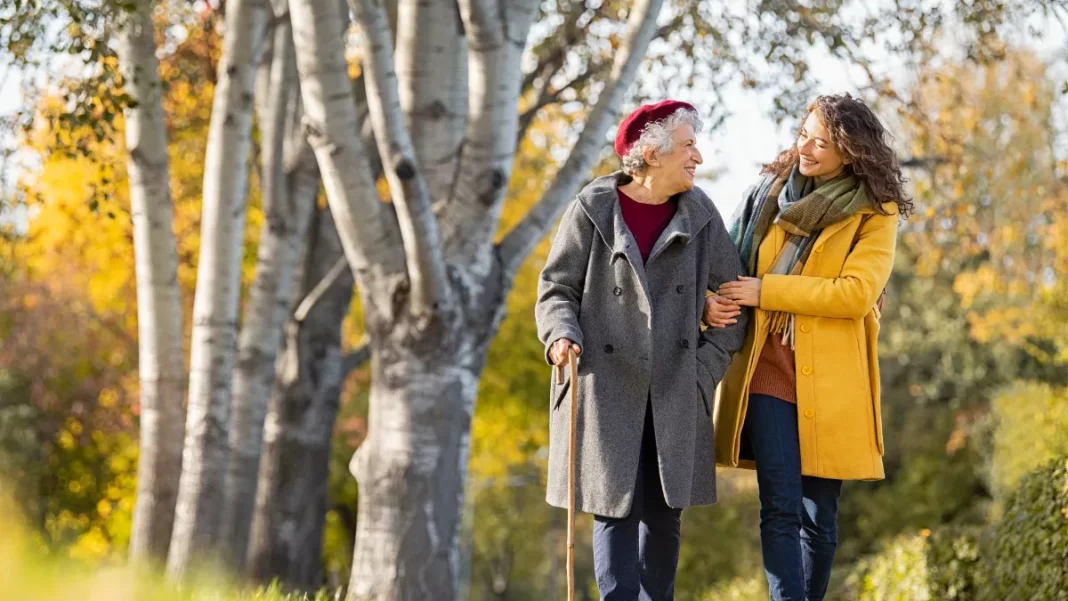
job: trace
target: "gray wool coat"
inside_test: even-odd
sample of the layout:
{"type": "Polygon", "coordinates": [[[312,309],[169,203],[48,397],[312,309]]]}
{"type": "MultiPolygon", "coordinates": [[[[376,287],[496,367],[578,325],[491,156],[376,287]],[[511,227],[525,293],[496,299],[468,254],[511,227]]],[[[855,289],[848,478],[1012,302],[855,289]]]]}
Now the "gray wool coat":
{"type": "Polygon", "coordinates": [[[559,338],[567,338],[581,345],[577,382],[550,385],[550,440],[547,502],[558,507],[567,507],[569,387],[577,384],[578,402],[576,500],[577,510],[617,519],[629,514],[635,485],[646,406],[651,402],[661,480],[667,505],[677,508],[716,503],[716,490],[712,412],[715,389],[745,338],[747,315],[744,311],[735,325],[721,329],[699,327],[706,291],[743,274],[741,260],[712,201],[698,187],[680,196],[676,212],[644,263],[619,207],[617,187],[630,179],[619,172],[592,181],[566,209],[541,275],[535,312],[538,333],[547,350],[559,338]]]}

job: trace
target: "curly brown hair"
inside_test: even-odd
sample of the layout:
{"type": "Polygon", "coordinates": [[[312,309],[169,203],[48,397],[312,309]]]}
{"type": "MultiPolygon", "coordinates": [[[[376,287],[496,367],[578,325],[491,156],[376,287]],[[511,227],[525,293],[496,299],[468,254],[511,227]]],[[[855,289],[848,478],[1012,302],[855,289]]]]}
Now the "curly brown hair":
{"type": "MultiPolygon", "coordinates": [[[[803,124],[814,110],[829,132],[831,140],[842,154],[852,160],[846,167],[867,184],[871,192],[873,208],[881,214],[887,214],[882,207],[882,203],[895,202],[900,215],[907,218],[914,210],[913,199],[904,191],[907,180],[903,175],[897,156],[890,144],[892,137],[869,107],[857,98],[847,93],[839,95],[821,95],[808,105],[799,123],[803,124]]],[[[761,173],[778,175],[788,173],[798,162],[798,149],[795,145],[778,155],[774,161],[763,166],[761,173]]],[[[800,137],[800,126],[796,133],[800,137]]]]}

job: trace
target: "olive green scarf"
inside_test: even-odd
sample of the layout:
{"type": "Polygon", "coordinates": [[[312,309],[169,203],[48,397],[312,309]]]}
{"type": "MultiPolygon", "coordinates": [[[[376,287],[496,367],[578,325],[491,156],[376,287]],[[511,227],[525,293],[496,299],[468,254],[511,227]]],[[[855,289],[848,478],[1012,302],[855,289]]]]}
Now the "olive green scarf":
{"type": "MultiPolygon", "coordinates": [[[[853,174],[847,173],[817,187],[814,180],[801,174],[796,164],[788,174],[766,177],[749,191],[734,215],[729,233],[740,254],[749,276],[756,277],[758,248],[773,224],[777,224],[787,233],[786,241],[768,271],[772,274],[793,275],[800,274],[821,231],[826,227],[850,217],[871,204],[867,186],[853,174]]],[[[784,343],[793,346],[793,314],[773,312],[770,323],[771,332],[782,334],[784,343]]]]}

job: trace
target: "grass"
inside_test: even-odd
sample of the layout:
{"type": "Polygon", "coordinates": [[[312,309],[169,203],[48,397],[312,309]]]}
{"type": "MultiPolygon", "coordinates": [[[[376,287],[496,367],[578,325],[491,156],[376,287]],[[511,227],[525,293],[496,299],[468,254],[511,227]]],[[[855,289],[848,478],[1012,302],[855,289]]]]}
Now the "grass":
{"type": "Polygon", "coordinates": [[[340,596],[322,591],[315,595],[285,592],[277,585],[254,589],[238,586],[224,578],[208,572],[199,572],[186,583],[180,586],[166,580],[159,570],[143,566],[113,565],[95,565],[50,553],[23,528],[13,512],[0,507],[0,599],[35,601],[340,601],[340,596]]]}

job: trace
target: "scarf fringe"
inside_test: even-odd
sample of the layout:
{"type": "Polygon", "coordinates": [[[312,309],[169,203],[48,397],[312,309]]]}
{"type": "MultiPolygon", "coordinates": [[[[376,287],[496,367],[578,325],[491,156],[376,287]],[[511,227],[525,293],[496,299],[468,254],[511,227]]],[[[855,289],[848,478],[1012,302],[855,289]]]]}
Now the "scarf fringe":
{"type": "Polygon", "coordinates": [[[792,349],[795,349],[795,317],[793,313],[779,312],[773,312],[770,317],[770,334],[780,334],[783,346],[788,346],[792,349]]]}

